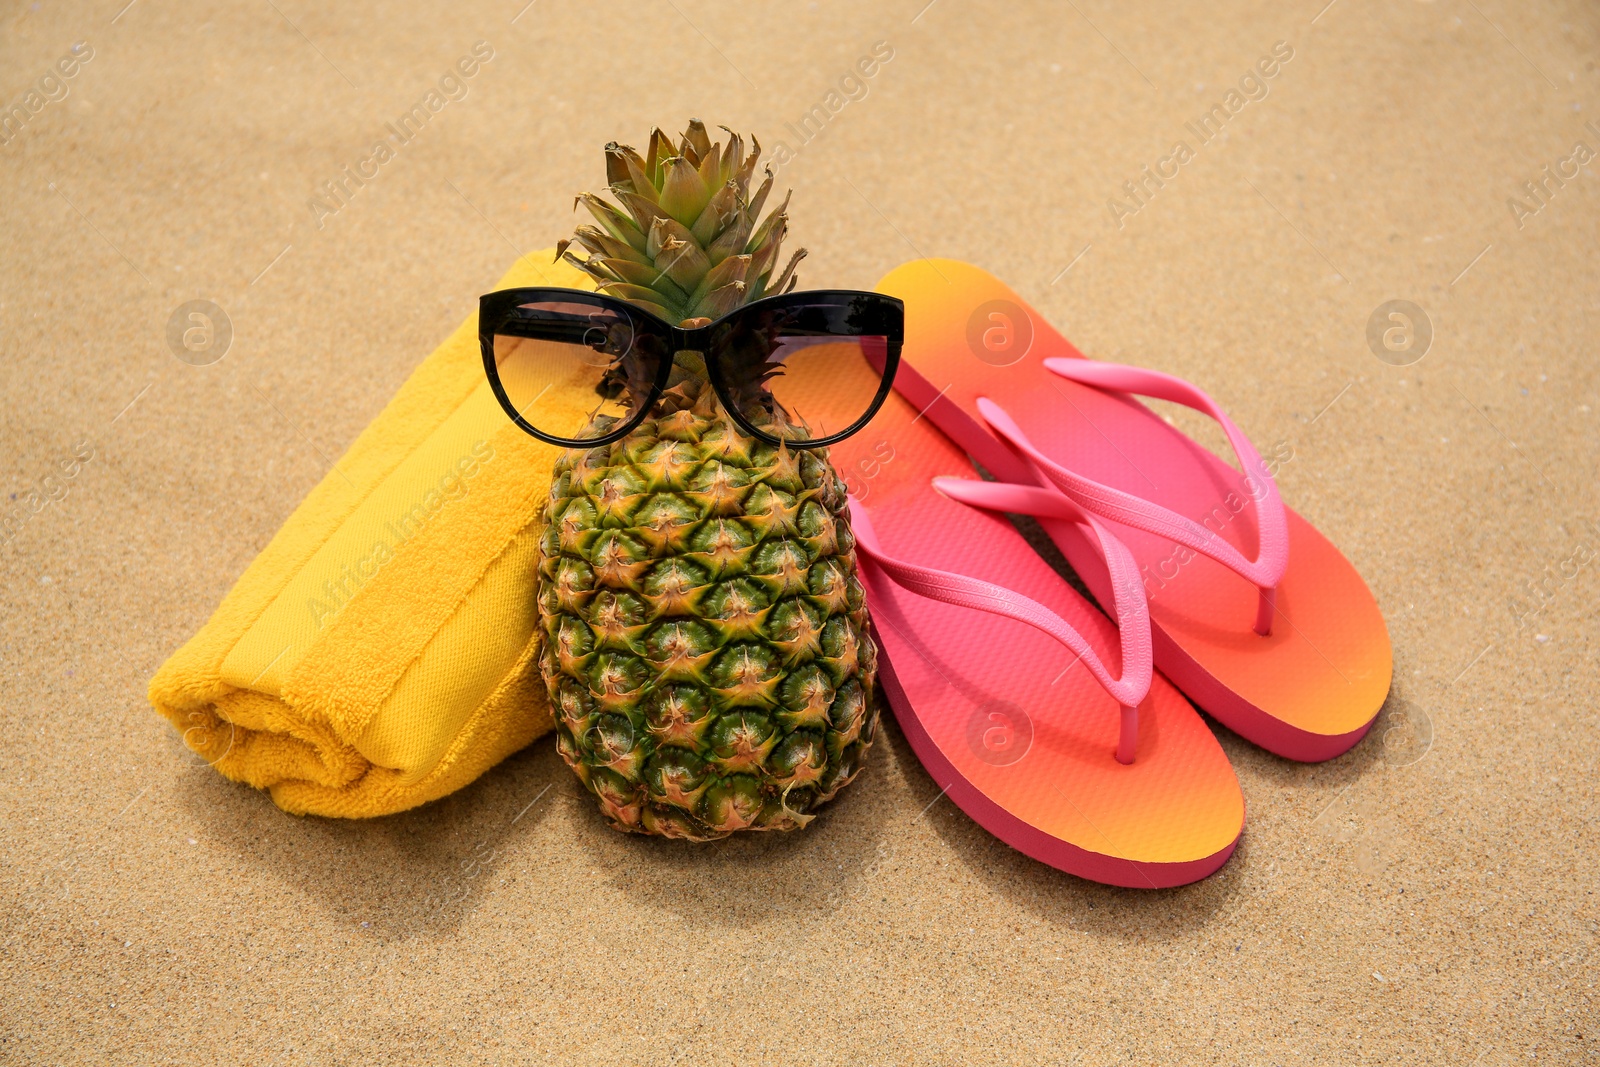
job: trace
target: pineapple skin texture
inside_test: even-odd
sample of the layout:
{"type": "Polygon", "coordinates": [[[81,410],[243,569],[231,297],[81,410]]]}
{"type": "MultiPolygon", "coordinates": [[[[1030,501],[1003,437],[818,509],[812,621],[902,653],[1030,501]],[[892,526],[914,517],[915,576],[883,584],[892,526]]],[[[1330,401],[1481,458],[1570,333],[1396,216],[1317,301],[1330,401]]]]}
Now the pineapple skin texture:
{"type": "Polygon", "coordinates": [[[710,386],[692,376],[677,380],[651,418],[614,445],[565,453],[555,470],[540,549],[538,599],[544,641],[539,662],[555,714],[558,749],[617,830],[710,841],[743,829],[798,829],[858,773],[877,729],[876,661],[847,513],[845,485],[822,450],[783,450],[745,436],[723,413],[710,386]]]}

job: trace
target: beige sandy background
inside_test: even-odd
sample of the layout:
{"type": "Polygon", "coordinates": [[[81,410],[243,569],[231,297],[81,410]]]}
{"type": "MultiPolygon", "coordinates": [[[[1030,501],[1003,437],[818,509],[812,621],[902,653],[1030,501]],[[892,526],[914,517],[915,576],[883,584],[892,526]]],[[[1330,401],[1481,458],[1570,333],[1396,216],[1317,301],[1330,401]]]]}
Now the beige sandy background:
{"type": "Polygon", "coordinates": [[[0,1063],[1315,1063],[1498,1064],[1600,1060],[1596,992],[1596,661],[1599,164],[1566,163],[1578,141],[1599,152],[1600,11],[1585,2],[1302,0],[1151,5],[828,0],[784,5],[693,0],[585,5],[501,0],[332,5],[290,0],[7,3],[0,17],[0,103],[21,99],[81,39],[94,56],[0,150],[0,464],[14,534],[1,548],[0,1063]],[[1206,883],[1158,894],[1110,889],[1065,876],[999,845],[940,796],[890,721],[863,777],[807,832],[696,848],[611,833],[545,738],[458,794],[416,812],[361,824],[292,818],[194,759],[145,702],[146,683],[409,372],[517,257],[570,232],[572,193],[602,184],[601,145],[695,115],[787,143],[803,284],[865,287],[906,258],[946,254],[994,269],[1093,355],[1146,362],[1203,383],[1261,444],[1293,452],[1278,475],[1286,497],[1342,547],[1371,583],[1392,628],[1397,672],[1385,718],[1357,750],[1322,766],[1291,765],[1216,728],[1240,775],[1251,817],[1234,860],[1206,883]],[[481,39],[494,57],[375,178],[332,215],[306,205],[481,39]],[[221,304],[235,332],[224,358],[203,367],[178,361],[165,338],[169,315],[193,298],[221,304]],[[1421,361],[1395,367],[1368,348],[1367,320],[1391,298],[1419,304],[1433,334],[1421,361]],[[1185,131],[1282,40],[1294,55],[1209,145],[1185,131]],[[808,145],[786,132],[881,40],[894,54],[808,145]],[[1194,157],[1117,226],[1107,201],[1183,140],[1194,157]],[[26,496],[87,440],[94,455],[37,514],[26,496]],[[1529,197],[1546,164],[1579,176],[1529,197]]]}

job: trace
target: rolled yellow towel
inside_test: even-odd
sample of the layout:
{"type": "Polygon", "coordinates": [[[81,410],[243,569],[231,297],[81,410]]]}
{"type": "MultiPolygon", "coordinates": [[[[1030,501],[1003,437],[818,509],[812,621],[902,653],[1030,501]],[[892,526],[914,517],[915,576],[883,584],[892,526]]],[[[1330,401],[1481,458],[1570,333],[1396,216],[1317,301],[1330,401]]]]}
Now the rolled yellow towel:
{"type": "MultiPolygon", "coordinates": [[[[246,570],[203,628],[162,666],[150,684],[149,699],[182,733],[185,742],[229,778],[267,789],[280,808],[297,813],[365,818],[405,810],[452,792],[553,727],[538,667],[534,589],[538,534],[557,450],[514,428],[496,402],[483,374],[475,313],[423,362],[246,570]]],[[[540,284],[592,289],[586,277],[545,251],[519,260],[499,288],[540,284]]],[[[574,410],[592,407],[593,395],[573,395],[574,410]]]]}

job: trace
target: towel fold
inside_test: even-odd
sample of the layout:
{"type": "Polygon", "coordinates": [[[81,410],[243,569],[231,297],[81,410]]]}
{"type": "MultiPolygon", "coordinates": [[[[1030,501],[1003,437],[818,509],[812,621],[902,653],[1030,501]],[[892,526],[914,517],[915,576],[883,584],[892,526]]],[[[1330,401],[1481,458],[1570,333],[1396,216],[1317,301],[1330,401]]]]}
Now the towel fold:
{"type": "MultiPolygon", "coordinates": [[[[513,427],[496,402],[483,374],[475,313],[423,362],[246,570],[203,628],[162,666],[150,684],[149,699],[182,733],[186,743],[229,778],[268,790],[281,809],[298,814],[369,818],[408,809],[456,790],[553,727],[537,663],[535,587],[537,542],[557,450],[513,427]]],[[[545,251],[521,259],[499,286],[550,285],[592,289],[587,277],[545,251]]],[[[585,410],[593,396],[546,397],[585,410]]]]}

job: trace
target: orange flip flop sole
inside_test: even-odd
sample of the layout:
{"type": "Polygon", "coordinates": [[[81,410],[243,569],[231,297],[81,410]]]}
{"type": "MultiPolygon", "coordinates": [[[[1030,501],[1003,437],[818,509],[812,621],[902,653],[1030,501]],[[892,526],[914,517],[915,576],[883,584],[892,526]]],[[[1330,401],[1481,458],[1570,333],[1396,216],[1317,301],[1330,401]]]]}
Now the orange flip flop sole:
{"type": "MultiPolygon", "coordinates": [[[[1350,562],[1308,522],[1289,509],[1290,563],[1277,593],[1278,622],[1268,638],[1253,633],[1256,589],[1223,565],[1130,526],[1107,522],[1140,563],[1149,600],[1157,667],[1208,712],[1249,740],[1288,758],[1312,762],[1338,756],[1360,740],[1381,708],[1392,680],[1392,648],[1377,602],[1350,562]]],[[[1250,556],[1255,551],[1255,520],[1239,472],[1131,398],[1086,387],[1052,374],[1040,365],[1048,357],[1085,357],[1002,282],[977,267],[951,260],[921,260],[896,268],[877,287],[907,304],[904,357],[940,394],[929,416],[992,472],[1017,462],[976,419],[976,399],[986,396],[1007,410],[1042,451],[1082,475],[1156,502],[1206,526],[1250,556]]],[[[1101,603],[1110,603],[1093,550],[1074,526],[1046,522],[1046,527],[1101,603]]]]}
{"type": "MultiPolygon", "coordinates": [[[[910,744],[939,787],[973,819],[1013,847],[1052,866],[1102,883],[1139,888],[1164,888],[1199,880],[1219,868],[1233,852],[1244,826],[1245,805],[1234,770],[1204,721],[1170,684],[1157,675],[1141,708],[1134,763],[1116,761],[1120,708],[1069,650],[1039,631],[1017,621],[927,599],[900,587],[863,559],[861,565],[888,699],[910,744]]],[[[832,459],[870,515],[885,552],[917,564],[957,572],[1021,592],[1054,610],[1084,636],[1108,665],[1118,662],[1117,631],[1034,552],[1008,521],[941,496],[929,484],[936,475],[972,475],[969,458],[898,395],[892,395],[868,428],[829,449],[832,459]]],[[[860,361],[861,382],[835,381],[840,394],[869,394],[877,375],[860,361]]]]}

